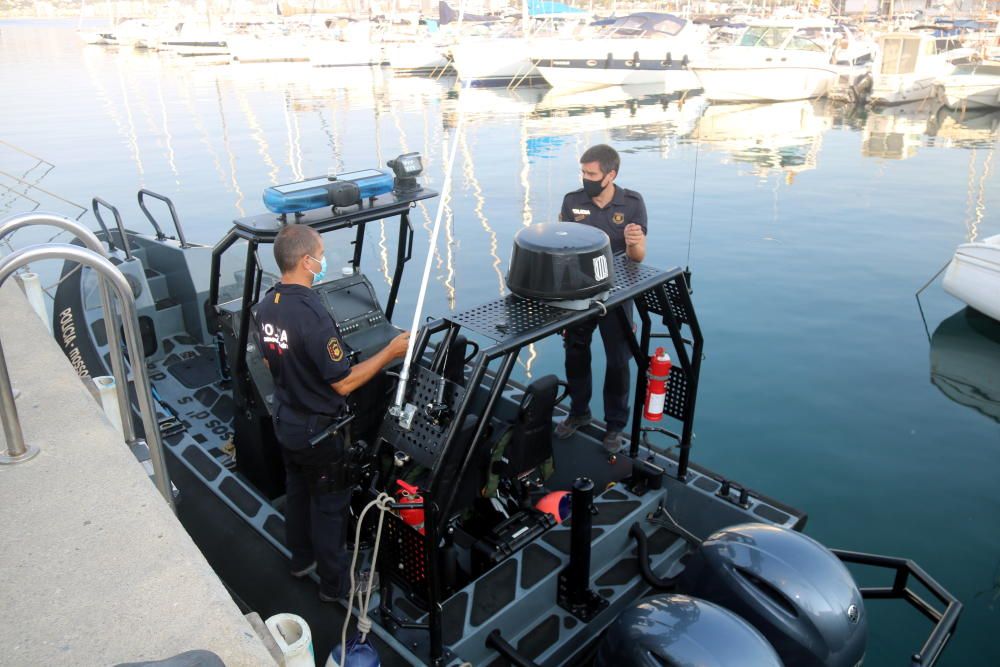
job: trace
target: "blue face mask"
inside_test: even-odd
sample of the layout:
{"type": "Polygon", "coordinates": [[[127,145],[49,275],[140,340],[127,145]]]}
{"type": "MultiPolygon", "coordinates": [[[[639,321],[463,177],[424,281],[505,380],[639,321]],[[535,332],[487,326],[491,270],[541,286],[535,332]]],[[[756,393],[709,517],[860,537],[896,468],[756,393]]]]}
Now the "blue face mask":
{"type": "Polygon", "coordinates": [[[325,279],[327,268],[327,263],[325,255],[319,260],[318,260],[310,256],[306,256],[310,259],[319,263],[320,265],[320,272],[313,272],[313,284],[316,284],[320,282],[325,279]]]}

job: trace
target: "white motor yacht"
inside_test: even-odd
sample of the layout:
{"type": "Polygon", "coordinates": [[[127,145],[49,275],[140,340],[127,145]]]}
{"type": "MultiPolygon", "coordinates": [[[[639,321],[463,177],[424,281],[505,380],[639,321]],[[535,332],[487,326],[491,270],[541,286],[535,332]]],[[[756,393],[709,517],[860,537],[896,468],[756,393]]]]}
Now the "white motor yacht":
{"type": "Polygon", "coordinates": [[[565,39],[539,40],[534,44],[531,56],[543,78],[553,87],[580,90],[594,89],[608,86],[661,84],[671,90],[686,90],[698,87],[698,80],[688,68],[689,62],[705,55],[710,32],[709,27],[666,13],[642,12],[621,17],[595,34],[565,39]]]}
{"type": "Polygon", "coordinates": [[[943,286],[945,291],[977,310],[1000,322],[1000,234],[978,241],[959,245],[943,276],[943,286]]]}
{"type": "Polygon", "coordinates": [[[794,18],[751,21],[736,43],[718,46],[702,58],[692,61],[690,67],[699,80],[705,96],[712,101],[740,102],[787,101],[813,98],[825,95],[838,74],[832,51],[837,24],[826,18],[794,18]]]}
{"type": "Polygon", "coordinates": [[[879,52],[873,67],[873,81],[870,101],[872,105],[889,105],[924,100],[935,94],[936,80],[954,72],[956,62],[967,61],[975,52],[971,49],[962,47],[956,39],[947,37],[937,37],[930,31],[889,32],[879,37],[879,52]]]}
{"type": "Polygon", "coordinates": [[[941,77],[937,81],[939,95],[946,105],[955,109],[1000,108],[1000,60],[983,61],[958,65],[951,74],[941,77]]]}

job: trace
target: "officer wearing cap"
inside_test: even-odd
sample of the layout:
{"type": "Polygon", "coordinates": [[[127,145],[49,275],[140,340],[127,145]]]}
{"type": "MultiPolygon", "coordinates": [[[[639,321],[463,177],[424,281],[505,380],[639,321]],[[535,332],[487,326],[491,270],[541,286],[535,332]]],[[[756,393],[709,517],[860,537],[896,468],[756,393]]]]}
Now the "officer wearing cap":
{"type": "Polygon", "coordinates": [[[254,309],[264,360],[275,382],[273,422],[276,436],[281,445],[286,469],[286,543],[292,554],[291,574],[303,578],[317,568],[320,580],[320,599],[329,603],[349,593],[349,563],[346,550],[346,522],[351,493],[345,466],[345,433],[337,431],[324,438],[321,434],[347,414],[346,396],[375,377],[381,369],[406,353],[409,332],[400,334],[378,353],[354,366],[350,363],[344,342],[334,321],[311,286],[325,277],[326,260],[321,236],[310,227],[293,223],[282,228],[274,242],[274,254],[282,277],[254,309]]]}
{"type": "MultiPolygon", "coordinates": [[[[604,447],[613,453],[620,448],[623,431],[628,420],[631,352],[615,317],[607,317],[568,329],[564,335],[566,354],[566,373],[571,401],[570,415],[556,427],[555,433],[558,438],[567,438],[592,421],[589,405],[592,392],[591,353],[590,347],[594,329],[599,326],[607,360],[603,392],[606,428],[604,447]]],[[[587,149],[580,158],[583,187],[565,195],[560,214],[560,220],[586,224],[608,233],[614,254],[624,254],[633,261],[642,263],[646,253],[647,214],[642,195],[614,184],[620,168],[620,156],[611,146],[600,144],[587,149]]],[[[631,323],[633,310],[629,307],[624,310],[631,323]]]]}

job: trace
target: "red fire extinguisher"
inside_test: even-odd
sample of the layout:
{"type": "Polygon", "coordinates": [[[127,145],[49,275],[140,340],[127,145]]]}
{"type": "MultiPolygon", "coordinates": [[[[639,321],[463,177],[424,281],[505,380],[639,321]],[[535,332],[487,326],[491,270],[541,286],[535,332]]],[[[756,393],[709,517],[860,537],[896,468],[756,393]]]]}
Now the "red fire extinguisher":
{"type": "Polygon", "coordinates": [[[656,349],[655,354],[651,357],[647,373],[647,389],[644,407],[644,418],[651,421],[658,421],[662,419],[667,388],[667,382],[671,367],[671,361],[668,353],[661,347],[656,349]]]}
{"type": "MultiPolygon", "coordinates": [[[[397,492],[398,500],[400,504],[423,504],[423,499],[419,492],[418,487],[401,480],[396,480],[400,488],[397,492]]],[[[422,507],[417,509],[404,509],[400,511],[400,516],[404,521],[407,524],[418,530],[420,534],[424,534],[425,530],[424,511],[422,507]]]]}

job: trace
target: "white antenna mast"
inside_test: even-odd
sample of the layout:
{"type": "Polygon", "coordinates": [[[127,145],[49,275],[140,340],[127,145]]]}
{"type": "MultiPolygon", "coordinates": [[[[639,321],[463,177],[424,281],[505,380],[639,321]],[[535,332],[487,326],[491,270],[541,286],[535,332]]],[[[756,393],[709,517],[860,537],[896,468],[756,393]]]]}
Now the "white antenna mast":
{"type": "MultiPolygon", "coordinates": [[[[420,328],[426,292],[429,284],[435,249],[438,241],[447,195],[451,188],[453,169],[461,136],[464,128],[465,118],[462,89],[469,89],[469,82],[462,82],[458,98],[458,119],[452,139],[448,160],[445,164],[444,179],[433,226],[431,232],[428,251],[411,327],[411,335],[405,355],[393,406],[390,409],[390,414],[398,418],[401,426],[409,430],[417,406],[411,404],[404,405],[406,391],[410,377],[416,338],[415,334],[420,328]]],[[[460,25],[464,17],[464,8],[465,4],[464,0],[460,4],[458,21],[460,25]]]]}

